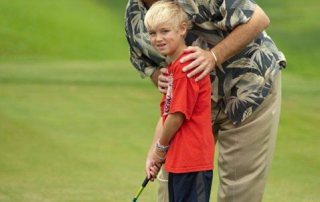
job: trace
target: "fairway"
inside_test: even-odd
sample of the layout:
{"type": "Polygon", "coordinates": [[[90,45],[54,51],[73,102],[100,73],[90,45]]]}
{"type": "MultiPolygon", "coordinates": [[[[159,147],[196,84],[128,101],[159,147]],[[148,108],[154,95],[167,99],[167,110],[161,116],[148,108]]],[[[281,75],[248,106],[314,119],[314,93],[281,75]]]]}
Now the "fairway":
{"type": "MultiPolygon", "coordinates": [[[[0,201],[130,201],[144,179],[144,161],[159,114],[158,109],[159,94],[148,80],[141,80],[127,62],[71,62],[61,63],[0,64],[0,140],[0,201]]],[[[264,201],[312,202],[318,201],[320,180],[318,176],[320,163],[318,156],[319,135],[317,125],[319,119],[320,87],[317,80],[306,79],[284,72],[283,77],[283,103],[280,130],[273,166],[268,183],[264,201]]],[[[141,201],[155,201],[157,183],[150,183],[141,196],[141,201]]],[[[215,180],[214,193],[217,188],[215,180]]]]}
{"type": "MultiPolygon", "coordinates": [[[[110,1],[106,0],[62,0],[52,1],[30,0],[0,0],[0,7],[0,191],[0,202],[120,202],[131,201],[145,177],[144,166],[147,153],[159,115],[159,101],[161,96],[149,79],[141,79],[138,73],[129,62],[128,49],[124,32],[124,11],[127,0],[110,1]]],[[[270,18],[271,23],[267,31],[288,59],[288,66],[282,73],[282,110],[279,130],[274,159],[267,183],[263,202],[318,202],[320,198],[320,160],[319,156],[320,134],[319,130],[320,116],[320,71],[317,58],[320,58],[319,35],[320,31],[319,16],[320,5],[318,0],[301,1],[295,0],[257,0],[270,18]]],[[[142,202],[156,202],[157,184],[150,182],[138,200],[142,202]]],[[[215,202],[218,182],[216,170],[211,198],[211,202],[215,202]]]]}
{"type": "Polygon", "coordinates": [[[148,134],[152,132],[158,115],[156,106],[158,93],[152,90],[151,86],[134,76],[134,72],[128,72],[128,64],[118,63],[90,63],[86,64],[78,63],[60,63],[56,64],[0,65],[0,84],[1,88],[0,101],[0,201],[124,201],[132,197],[144,176],[143,168],[145,153],[149,143],[148,134]],[[125,75],[120,79],[120,74],[125,75]],[[20,71],[15,68],[19,67],[20,71]]]}

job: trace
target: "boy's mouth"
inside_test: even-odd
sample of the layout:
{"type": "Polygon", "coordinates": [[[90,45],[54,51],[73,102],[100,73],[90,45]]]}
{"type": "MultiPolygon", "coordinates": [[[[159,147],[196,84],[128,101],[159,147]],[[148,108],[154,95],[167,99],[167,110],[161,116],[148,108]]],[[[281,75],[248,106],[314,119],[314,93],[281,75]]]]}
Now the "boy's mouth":
{"type": "Polygon", "coordinates": [[[157,48],[160,50],[162,50],[165,46],[167,44],[162,43],[164,44],[157,44],[157,48]]]}

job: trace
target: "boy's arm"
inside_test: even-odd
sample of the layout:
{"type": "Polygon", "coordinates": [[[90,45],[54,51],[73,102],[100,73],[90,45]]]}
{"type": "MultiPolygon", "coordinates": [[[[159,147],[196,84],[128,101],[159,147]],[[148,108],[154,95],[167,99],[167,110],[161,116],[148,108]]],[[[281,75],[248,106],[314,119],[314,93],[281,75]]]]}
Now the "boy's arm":
{"type": "Polygon", "coordinates": [[[183,113],[177,112],[175,113],[169,114],[162,128],[162,119],[160,119],[157,125],[155,133],[153,140],[153,143],[149,151],[146,163],[146,168],[145,168],[148,178],[153,181],[153,180],[157,175],[159,171],[161,166],[163,163],[166,156],[166,152],[161,151],[155,147],[154,146],[157,142],[159,139],[159,144],[163,146],[168,146],[171,140],[179,129],[184,121],[185,117],[183,113]]]}
{"type": "Polygon", "coordinates": [[[155,147],[156,148],[152,156],[153,161],[159,166],[163,164],[166,157],[166,151],[163,151],[165,150],[158,148],[160,147],[164,148],[164,146],[168,148],[170,143],[172,139],[183,123],[185,119],[185,115],[183,113],[179,112],[174,112],[176,113],[170,113],[166,119],[163,128],[161,135],[157,144],[160,144],[155,147]]]}
{"type": "Polygon", "coordinates": [[[145,170],[148,177],[152,182],[153,180],[159,171],[161,169],[157,167],[154,167],[155,162],[153,160],[154,146],[159,139],[162,133],[163,126],[162,125],[162,117],[161,117],[158,122],[156,127],[154,135],[150,149],[149,149],[146,161],[145,170]]]}
{"type": "Polygon", "coordinates": [[[164,124],[162,134],[160,137],[159,141],[160,145],[167,146],[169,145],[171,140],[179,129],[184,121],[185,117],[186,116],[182,113],[180,112],[177,112],[169,114],[164,124]]]}

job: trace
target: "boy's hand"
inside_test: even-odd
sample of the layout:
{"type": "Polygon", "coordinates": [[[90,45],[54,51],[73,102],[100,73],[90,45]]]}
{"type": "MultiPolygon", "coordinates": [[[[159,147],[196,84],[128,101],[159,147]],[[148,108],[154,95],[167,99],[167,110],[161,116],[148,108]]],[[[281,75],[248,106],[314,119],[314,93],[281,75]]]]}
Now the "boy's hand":
{"type": "Polygon", "coordinates": [[[146,172],[148,177],[152,182],[157,176],[157,175],[159,172],[162,165],[165,161],[166,156],[166,152],[158,151],[160,150],[155,149],[148,158],[146,164],[146,172]]]}
{"type": "Polygon", "coordinates": [[[154,181],[154,179],[156,179],[159,172],[161,168],[161,165],[156,163],[153,163],[151,167],[149,169],[149,175],[150,175],[149,179],[152,181],[154,181]]]}
{"type": "Polygon", "coordinates": [[[156,165],[156,164],[152,158],[151,159],[151,155],[149,155],[146,161],[145,171],[149,180],[152,181],[157,177],[157,173],[158,173],[161,167],[161,165],[156,165]]]}

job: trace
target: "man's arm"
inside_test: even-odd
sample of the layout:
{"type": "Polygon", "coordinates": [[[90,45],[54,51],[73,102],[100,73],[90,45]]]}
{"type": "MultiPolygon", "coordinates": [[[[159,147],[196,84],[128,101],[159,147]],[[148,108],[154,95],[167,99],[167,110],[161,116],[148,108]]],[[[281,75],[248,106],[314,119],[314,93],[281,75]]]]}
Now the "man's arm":
{"type": "Polygon", "coordinates": [[[254,40],[261,32],[267,28],[270,23],[270,21],[268,17],[260,7],[256,4],[256,8],[250,20],[246,23],[238,26],[223,40],[219,43],[212,49],[216,55],[218,60],[218,65],[222,64],[226,60],[235,55],[240,51],[248,44],[254,40]]]}
{"type": "Polygon", "coordinates": [[[255,39],[263,30],[267,28],[270,22],[268,17],[260,7],[257,4],[254,12],[249,21],[234,28],[227,37],[217,44],[212,50],[216,56],[217,60],[216,62],[211,52],[202,49],[198,47],[188,47],[184,52],[194,52],[186,56],[181,59],[180,62],[183,63],[190,60],[195,60],[183,68],[183,71],[186,72],[193,68],[193,71],[188,74],[188,77],[192,77],[200,72],[203,72],[195,80],[199,80],[212,71],[214,67],[221,64],[227,60],[241,51],[244,47],[255,39]]]}
{"type": "Polygon", "coordinates": [[[168,85],[168,76],[164,75],[168,73],[167,70],[167,68],[159,68],[161,69],[156,69],[150,77],[150,78],[154,84],[158,89],[161,93],[166,93],[168,85]]]}

